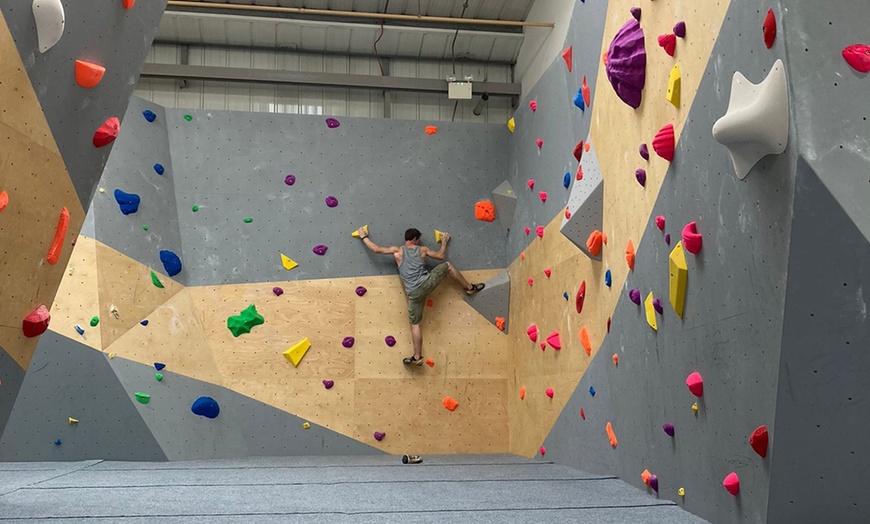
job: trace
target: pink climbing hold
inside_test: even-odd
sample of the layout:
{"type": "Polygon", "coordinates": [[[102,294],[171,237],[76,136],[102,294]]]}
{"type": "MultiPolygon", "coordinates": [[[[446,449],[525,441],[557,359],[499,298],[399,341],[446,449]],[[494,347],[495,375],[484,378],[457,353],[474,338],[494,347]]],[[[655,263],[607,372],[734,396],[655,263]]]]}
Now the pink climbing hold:
{"type": "Polygon", "coordinates": [[[561,350],[561,343],[560,336],[558,331],[553,331],[547,338],[547,343],[552,347],[557,350],[561,350]]]}
{"type": "Polygon", "coordinates": [[[546,268],[545,270],[544,268],[544,273],[548,279],[551,275],[551,270],[550,268],[546,268]]]}
{"type": "Polygon", "coordinates": [[[367,292],[366,288],[362,286],[357,286],[359,287],[355,288],[355,293],[360,297],[364,296],[367,292]]]}
{"type": "Polygon", "coordinates": [[[582,158],[582,156],[584,149],[584,141],[580,140],[575,146],[573,150],[573,155],[578,162],[580,162],[582,158]]]}
{"type": "Polygon", "coordinates": [[[533,100],[529,102],[529,106],[531,110],[534,114],[535,111],[536,113],[537,105],[536,101],[533,100]]]}
{"type": "Polygon", "coordinates": [[[542,457],[543,456],[546,454],[546,448],[542,446],[538,449],[542,457]]]}
{"type": "Polygon", "coordinates": [[[385,338],[384,340],[387,346],[391,347],[395,346],[396,342],[396,339],[392,336],[391,335],[386,337],[385,338]]]}
{"type": "Polygon", "coordinates": [[[538,149],[541,149],[543,145],[543,139],[539,138],[535,140],[537,141],[536,142],[538,149]]]}
{"type": "Polygon", "coordinates": [[[554,389],[552,388],[547,388],[545,392],[545,393],[549,398],[553,398],[554,396],[554,389]]]}
{"type": "Polygon", "coordinates": [[[530,325],[526,332],[532,342],[536,342],[538,338],[538,328],[536,324],[531,324],[533,325],[530,325]]]}
{"type": "Polygon", "coordinates": [[[653,140],[653,150],[662,158],[669,161],[672,161],[674,157],[675,145],[675,136],[673,124],[668,124],[659,130],[653,140]]]}
{"type": "Polygon", "coordinates": [[[568,72],[572,72],[573,66],[573,46],[569,46],[569,47],[562,51],[562,56],[566,64],[568,72]]]}
{"type": "Polygon", "coordinates": [[[683,38],[686,36],[686,23],[683,21],[678,21],[673,28],[673,31],[676,37],[683,38]]]}
{"type": "Polygon", "coordinates": [[[328,128],[332,129],[340,127],[340,123],[337,119],[333,118],[327,118],[326,117],[325,122],[328,128]]]}
{"type": "Polygon", "coordinates": [[[703,380],[701,375],[697,372],[694,372],[687,376],[686,384],[691,393],[695,396],[699,398],[703,396],[703,380]]]}
{"type": "Polygon", "coordinates": [[[535,185],[535,181],[534,179],[530,179],[527,181],[527,185],[530,190],[533,190],[535,185]]]}
{"type": "Polygon", "coordinates": [[[337,207],[339,203],[336,197],[332,196],[327,196],[325,200],[326,205],[331,208],[337,207]]]}
{"type": "Polygon", "coordinates": [[[525,227],[525,233],[527,236],[530,235],[531,230],[530,227],[525,227]]]}
{"type": "Polygon", "coordinates": [[[777,33],[777,25],[775,15],[772,9],[769,9],[763,22],[762,31],[763,29],[763,37],[765,45],[769,49],[773,46],[777,33]]]}
{"type": "Polygon", "coordinates": [[[658,36],[658,43],[665,51],[669,56],[673,57],[675,53],[676,45],[676,35],[672,34],[666,34],[658,36]]]}
{"type": "Polygon", "coordinates": [[[382,441],[385,436],[385,433],[376,431],[373,435],[375,439],[376,440],[380,442],[381,441],[382,441]]]}
{"type": "Polygon", "coordinates": [[[546,343],[545,342],[541,342],[540,345],[542,351],[545,351],[546,347],[546,343]]]}
{"type": "Polygon", "coordinates": [[[641,15],[642,11],[640,7],[634,7],[630,8],[630,10],[631,15],[638,21],[642,20],[641,19],[641,15]]]}
{"type": "Polygon", "coordinates": [[[735,496],[739,493],[740,485],[738,475],[734,472],[730,472],[725,478],[722,483],[726,490],[731,494],[735,496]]]}
{"type": "Polygon", "coordinates": [[[529,276],[528,283],[530,287],[534,285],[534,278],[529,276]]]}
{"type": "Polygon", "coordinates": [[[692,254],[698,254],[702,247],[702,235],[697,232],[697,226],[695,221],[689,223],[683,228],[682,233],[683,246],[692,254]]]}
{"type": "Polygon", "coordinates": [[[272,288],[272,292],[277,296],[281,296],[284,292],[282,288],[277,286],[272,288]]]}
{"type": "Polygon", "coordinates": [[[637,169],[635,173],[635,176],[638,183],[643,187],[645,187],[645,184],[647,177],[646,171],[643,169],[637,169]]]}
{"type": "Polygon", "coordinates": [[[322,245],[317,245],[312,248],[312,250],[315,254],[319,256],[324,256],[328,249],[329,248],[325,245],[320,244],[322,245]]]}
{"type": "Polygon", "coordinates": [[[663,231],[665,226],[665,217],[661,215],[659,215],[655,217],[655,223],[657,227],[661,231],[663,231]]]}
{"type": "Polygon", "coordinates": [[[542,202],[542,203],[546,203],[548,196],[547,192],[543,191],[540,191],[539,193],[539,197],[542,202]]]}
{"type": "Polygon", "coordinates": [[[50,314],[45,305],[40,305],[23,319],[23,334],[27,337],[32,338],[40,335],[46,331],[49,325],[51,318],[50,314]]]}
{"type": "Polygon", "coordinates": [[[853,44],[843,49],[842,54],[843,57],[850,66],[857,71],[864,73],[870,72],[870,46],[863,44],[853,44]]]}
{"type": "Polygon", "coordinates": [[[120,130],[120,123],[118,117],[111,117],[104,122],[96,131],[93,136],[93,145],[99,148],[107,145],[113,142],[117,137],[120,130]]]}
{"type": "Polygon", "coordinates": [[[332,380],[328,380],[324,379],[322,382],[326,390],[331,389],[334,385],[334,381],[332,380]]]}
{"type": "Polygon", "coordinates": [[[543,238],[545,229],[543,225],[540,225],[536,227],[536,233],[538,237],[543,238]]]}
{"type": "Polygon", "coordinates": [[[631,301],[637,305],[639,305],[641,301],[640,289],[630,289],[628,294],[631,301]]]}
{"type": "Polygon", "coordinates": [[[750,445],[757,454],[763,458],[765,458],[767,453],[769,438],[768,430],[765,425],[761,425],[750,435],[749,442],[750,445]]]}

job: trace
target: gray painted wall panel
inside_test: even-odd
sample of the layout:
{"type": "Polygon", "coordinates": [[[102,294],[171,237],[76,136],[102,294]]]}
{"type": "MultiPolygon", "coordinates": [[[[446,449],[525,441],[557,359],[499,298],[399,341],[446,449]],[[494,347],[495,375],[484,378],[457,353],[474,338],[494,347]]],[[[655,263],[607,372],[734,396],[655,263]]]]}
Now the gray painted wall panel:
{"type": "Polygon", "coordinates": [[[26,371],[20,367],[16,361],[0,347],[0,436],[2,436],[25,376],[26,371]]]}

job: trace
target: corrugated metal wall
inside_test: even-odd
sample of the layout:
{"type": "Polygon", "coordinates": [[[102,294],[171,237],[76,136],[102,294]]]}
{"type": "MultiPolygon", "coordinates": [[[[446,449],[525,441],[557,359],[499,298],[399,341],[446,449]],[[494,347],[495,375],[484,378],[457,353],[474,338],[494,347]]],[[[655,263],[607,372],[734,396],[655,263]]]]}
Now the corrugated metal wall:
{"type": "MultiPolygon", "coordinates": [[[[134,94],[169,108],[184,108],[384,118],[384,91],[366,89],[264,85],[234,82],[190,81],[183,88],[176,80],[141,78],[134,94]]],[[[372,57],[354,57],[301,53],[283,50],[259,50],[190,45],[187,49],[189,65],[371,75],[381,75],[379,61],[372,57]]],[[[391,92],[390,117],[396,119],[505,123],[512,111],[509,98],[491,97],[479,117],[471,112],[479,98],[460,102],[453,119],[454,103],[446,94],[391,92]]],[[[389,59],[389,69],[392,76],[426,78],[446,78],[454,73],[450,62],[407,59],[389,59]]],[[[510,82],[510,66],[457,61],[455,77],[461,79],[470,74],[478,81],[510,82]]],[[[181,64],[184,46],[175,44],[154,44],[146,61],[150,63],[181,64]]]]}

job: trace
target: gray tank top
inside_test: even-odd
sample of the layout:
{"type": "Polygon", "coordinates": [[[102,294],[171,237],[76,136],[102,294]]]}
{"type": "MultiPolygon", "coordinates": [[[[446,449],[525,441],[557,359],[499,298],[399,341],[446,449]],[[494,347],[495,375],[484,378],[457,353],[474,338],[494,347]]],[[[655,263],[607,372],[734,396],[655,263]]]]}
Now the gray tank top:
{"type": "Polygon", "coordinates": [[[424,283],[428,277],[429,273],[420,255],[419,247],[415,247],[410,249],[402,245],[403,255],[403,260],[399,268],[399,273],[405,285],[406,293],[410,294],[424,283]]]}

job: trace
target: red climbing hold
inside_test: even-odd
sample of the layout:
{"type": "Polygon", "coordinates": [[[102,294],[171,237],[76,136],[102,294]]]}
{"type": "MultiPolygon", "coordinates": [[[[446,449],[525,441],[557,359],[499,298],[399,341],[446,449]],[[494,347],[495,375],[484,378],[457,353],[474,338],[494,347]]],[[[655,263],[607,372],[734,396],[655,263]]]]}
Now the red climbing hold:
{"type": "Polygon", "coordinates": [[[583,408],[580,408],[580,415],[583,420],[585,420],[585,413],[583,408]]]}
{"type": "Polygon", "coordinates": [[[556,350],[560,350],[562,346],[561,345],[560,335],[559,335],[558,331],[554,331],[554,332],[547,336],[547,343],[556,350]]]}
{"type": "Polygon", "coordinates": [[[576,295],[576,310],[579,315],[582,311],[584,303],[586,291],[586,284],[585,280],[581,282],[580,286],[576,295]]]}
{"type": "Polygon", "coordinates": [[[866,73],[870,72],[870,46],[863,44],[854,44],[843,49],[842,54],[843,57],[850,66],[861,73],[866,73]]]}
{"type": "Polygon", "coordinates": [[[601,252],[602,245],[603,239],[603,235],[600,231],[596,230],[591,233],[586,242],[586,246],[589,253],[593,256],[598,256],[601,252]]]}
{"type": "Polygon", "coordinates": [[[93,145],[96,147],[103,147],[113,142],[117,138],[120,128],[120,123],[118,117],[111,117],[102,124],[93,135],[93,145]]]}
{"type": "Polygon", "coordinates": [[[569,47],[562,51],[562,56],[566,64],[568,72],[572,72],[573,66],[573,61],[572,57],[573,53],[573,46],[569,46],[569,47]]]}
{"type": "Polygon", "coordinates": [[[673,57],[675,53],[676,43],[676,36],[672,33],[670,34],[660,35],[658,38],[658,43],[665,51],[669,56],[673,57]]]}
{"type": "Polygon", "coordinates": [[[566,207],[564,214],[566,220],[568,220],[571,218],[571,214],[569,209],[570,208],[566,207]]]}
{"type": "Polygon", "coordinates": [[[537,325],[533,324],[532,323],[527,330],[527,334],[532,342],[536,342],[538,338],[538,330],[537,325]]]}
{"type": "Polygon", "coordinates": [[[535,185],[535,181],[534,179],[530,179],[527,181],[527,185],[530,190],[533,190],[535,185]]]}
{"type": "Polygon", "coordinates": [[[582,164],[578,164],[578,167],[576,173],[576,180],[580,181],[581,180],[582,180],[584,175],[583,171],[582,164]]]}
{"type": "Polygon", "coordinates": [[[697,232],[696,222],[693,221],[689,223],[683,228],[682,233],[683,246],[692,254],[698,254],[702,247],[702,235],[697,232]]]}
{"type": "Polygon", "coordinates": [[[51,265],[56,264],[59,260],[60,255],[62,251],[63,244],[68,228],[70,220],[70,212],[65,206],[61,211],[54,239],[46,257],[47,262],[51,265]]]}
{"type": "Polygon", "coordinates": [[[538,149],[541,149],[543,145],[543,139],[539,138],[535,140],[537,141],[536,142],[538,149]]]}
{"type": "Polygon", "coordinates": [[[578,162],[580,162],[582,158],[582,154],[584,149],[584,141],[580,140],[576,145],[573,150],[573,155],[578,162]]]}
{"type": "Polygon", "coordinates": [[[554,396],[554,392],[553,388],[547,388],[545,392],[545,393],[549,398],[553,398],[554,396]]]}
{"type": "Polygon", "coordinates": [[[739,478],[735,472],[732,472],[727,475],[723,481],[723,485],[727,491],[731,494],[736,496],[739,492],[740,487],[739,478]]]}
{"type": "Polygon", "coordinates": [[[536,233],[539,238],[542,238],[544,235],[545,230],[544,226],[540,225],[536,227],[536,233]]]}
{"type": "Polygon", "coordinates": [[[7,206],[9,202],[9,199],[7,191],[4,191],[0,192],[0,212],[2,212],[7,206]]]}
{"type": "Polygon", "coordinates": [[[542,203],[546,203],[548,196],[547,192],[543,191],[540,191],[539,193],[539,197],[542,202],[542,203]]]}
{"type": "Polygon", "coordinates": [[[130,9],[134,6],[135,2],[135,0],[123,0],[123,5],[125,9],[130,9]]]}
{"type": "Polygon", "coordinates": [[[610,333],[611,323],[611,317],[608,317],[606,323],[606,332],[609,333],[610,333]]]}
{"type": "Polygon", "coordinates": [[[546,448],[542,446],[538,449],[542,457],[543,456],[546,454],[546,448]]]}
{"type": "Polygon", "coordinates": [[[582,95],[585,103],[588,108],[591,103],[591,91],[589,86],[588,86],[585,74],[582,78],[581,89],[582,95]]]}
{"type": "Polygon", "coordinates": [[[23,332],[26,337],[35,337],[40,335],[46,331],[49,325],[51,317],[49,312],[45,305],[40,305],[23,319],[23,332]]]}
{"type": "Polygon", "coordinates": [[[654,151],[662,158],[669,161],[672,161],[674,157],[675,145],[675,136],[673,124],[667,124],[658,131],[652,142],[654,151]]]}
{"type": "Polygon", "coordinates": [[[769,9],[764,20],[762,30],[763,28],[763,37],[765,45],[768,49],[773,46],[777,33],[777,25],[775,16],[773,10],[769,9]]]}
{"type": "Polygon", "coordinates": [[[749,444],[757,454],[763,458],[765,458],[767,453],[769,438],[768,430],[765,425],[761,425],[749,436],[749,444]]]}
{"type": "Polygon", "coordinates": [[[701,375],[697,372],[693,372],[688,376],[686,380],[686,384],[691,393],[695,396],[699,398],[703,396],[703,380],[701,375]]]}

